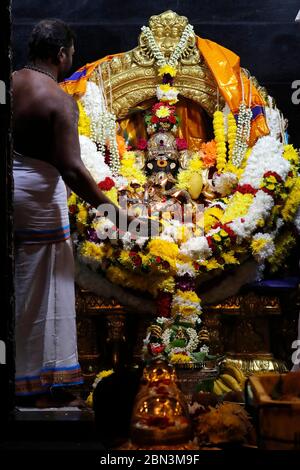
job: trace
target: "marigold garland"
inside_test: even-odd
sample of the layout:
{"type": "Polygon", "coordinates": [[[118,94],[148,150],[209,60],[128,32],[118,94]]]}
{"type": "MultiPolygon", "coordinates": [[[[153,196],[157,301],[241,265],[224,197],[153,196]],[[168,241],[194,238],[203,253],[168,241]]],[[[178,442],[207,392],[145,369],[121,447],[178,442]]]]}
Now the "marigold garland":
{"type": "Polygon", "coordinates": [[[130,182],[134,180],[138,182],[141,186],[142,185],[146,183],[146,177],[144,173],[139,169],[136,166],[136,160],[135,153],[132,151],[128,151],[124,153],[120,168],[120,175],[127,179],[129,183],[130,182]]]}
{"type": "Polygon", "coordinates": [[[292,248],[296,245],[296,239],[294,235],[291,231],[286,230],[278,236],[275,243],[275,251],[273,255],[268,259],[270,266],[271,272],[276,273],[283,265],[284,261],[287,257],[292,248]]]}
{"type": "Polygon", "coordinates": [[[232,155],[235,143],[236,137],[236,132],[237,128],[236,121],[234,115],[230,112],[228,115],[228,141],[228,156],[229,161],[232,161],[232,155]]]}
{"type": "Polygon", "coordinates": [[[151,254],[158,257],[162,258],[169,263],[171,268],[176,269],[176,259],[179,253],[179,247],[174,243],[165,240],[159,239],[151,239],[148,245],[148,249],[151,254]]]}
{"type": "Polygon", "coordinates": [[[216,143],[217,151],[217,169],[220,174],[224,168],[226,164],[226,145],[225,134],[224,117],[223,112],[219,111],[215,111],[213,118],[213,125],[216,143]]]}
{"type": "Polygon", "coordinates": [[[239,217],[242,217],[247,214],[249,208],[253,201],[253,195],[248,193],[244,194],[240,193],[241,192],[236,192],[231,199],[228,205],[227,205],[226,209],[221,218],[221,222],[224,224],[229,222],[239,217]]]}
{"type": "Polygon", "coordinates": [[[285,221],[290,222],[292,221],[300,204],[300,177],[298,177],[295,182],[290,193],[287,198],[283,209],[282,210],[282,216],[285,221]]]}
{"type": "Polygon", "coordinates": [[[77,103],[79,111],[78,131],[80,135],[83,135],[87,137],[91,137],[91,122],[80,100],[78,100],[77,103]]]}
{"type": "Polygon", "coordinates": [[[204,232],[206,233],[210,230],[212,226],[221,221],[222,217],[224,213],[224,210],[219,207],[215,206],[206,209],[204,213],[204,232]]]}

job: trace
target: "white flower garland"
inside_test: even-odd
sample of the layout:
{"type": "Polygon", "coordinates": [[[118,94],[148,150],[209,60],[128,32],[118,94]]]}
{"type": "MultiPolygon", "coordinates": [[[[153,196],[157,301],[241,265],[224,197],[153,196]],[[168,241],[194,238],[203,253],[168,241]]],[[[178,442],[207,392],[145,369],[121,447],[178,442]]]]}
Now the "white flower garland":
{"type": "Polygon", "coordinates": [[[178,90],[174,87],[169,86],[165,85],[158,85],[156,92],[157,99],[160,101],[166,101],[172,103],[176,103],[178,100],[177,95],[178,97],[178,90]]]}
{"type": "Polygon", "coordinates": [[[249,184],[255,189],[259,189],[262,181],[263,175],[269,171],[274,171],[284,180],[285,180],[290,169],[290,164],[283,156],[284,149],[282,143],[271,136],[264,136],[256,142],[248,159],[244,173],[239,182],[240,185],[249,184]]]}
{"type": "Polygon", "coordinates": [[[175,294],[173,298],[171,309],[172,313],[172,316],[177,316],[191,324],[196,324],[200,314],[201,314],[202,310],[201,306],[199,302],[192,302],[187,300],[181,299],[183,298],[175,294]],[[184,315],[180,313],[180,309],[184,307],[187,307],[192,308],[193,311],[194,312],[188,315],[184,315]]]}
{"type": "Polygon", "coordinates": [[[254,258],[260,263],[263,263],[265,260],[273,255],[275,251],[275,247],[273,237],[268,233],[258,233],[253,236],[253,241],[258,240],[264,240],[265,244],[264,244],[262,249],[257,253],[254,254],[254,258]]]}
{"type": "Polygon", "coordinates": [[[232,154],[232,162],[236,167],[240,166],[243,160],[248,147],[248,140],[250,135],[251,125],[252,112],[251,108],[247,107],[243,101],[239,107],[238,119],[237,123],[236,138],[235,143],[232,154]]]}
{"type": "Polygon", "coordinates": [[[79,137],[81,152],[81,157],[84,164],[91,174],[97,184],[102,181],[107,177],[113,178],[111,170],[107,164],[105,163],[103,154],[97,150],[96,144],[90,139],[84,135],[80,135],[79,137]]]}
{"type": "MultiPolygon", "coordinates": [[[[185,352],[189,353],[195,351],[199,343],[199,341],[197,333],[195,329],[191,328],[188,328],[184,331],[188,334],[189,340],[186,346],[185,347],[181,347],[171,348],[169,352],[172,353],[180,353],[185,352]]],[[[167,328],[163,333],[162,336],[162,342],[166,349],[168,349],[170,345],[170,341],[173,331],[171,328],[167,328]]]]}
{"type": "Polygon", "coordinates": [[[229,194],[232,190],[237,184],[238,182],[238,176],[230,172],[226,172],[226,173],[217,174],[217,172],[213,177],[213,186],[216,191],[223,197],[229,194]]]}
{"type": "Polygon", "coordinates": [[[149,27],[143,26],[141,29],[148,43],[148,45],[156,61],[158,66],[161,67],[167,65],[174,67],[176,67],[179,60],[185,51],[189,38],[194,35],[194,30],[192,25],[188,24],[185,28],[183,32],[179,42],[171,55],[169,60],[167,61],[164,55],[159,48],[155,40],[153,33],[149,27]]]}
{"type": "Polygon", "coordinates": [[[209,246],[207,240],[205,236],[200,236],[202,237],[193,237],[188,240],[188,241],[181,245],[180,252],[181,253],[190,257],[196,260],[201,260],[201,261],[208,258],[212,253],[212,251],[209,246]]]}
{"type": "Polygon", "coordinates": [[[177,262],[176,265],[176,269],[177,275],[181,277],[187,274],[191,277],[193,278],[196,276],[196,272],[195,269],[191,263],[185,263],[177,262]]]}
{"type": "Polygon", "coordinates": [[[111,167],[112,173],[115,177],[119,174],[120,164],[118,147],[116,139],[116,117],[113,113],[106,111],[103,97],[98,86],[92,82],[88,82],[86,91],[81,100],[81,102],[90,121],[91,125],[91,139],[98,144],[100,153],[105,157],[105,147],[107,142],[108,142],[111,159],[111,167]]]}
{"type": "Polygon", "coordinates": [[[245,216],[237,218],[232,223],[228,224],[237,236],[237,243],[241,243],[244,239],[248,239],[251,235],[257,228],[257,223],[259,219],[265,220],[269,215],[274,204],[273,197],[261,190],[256,193],[256,194],[251,205],[250,206],[248,212],[245,216]]]}

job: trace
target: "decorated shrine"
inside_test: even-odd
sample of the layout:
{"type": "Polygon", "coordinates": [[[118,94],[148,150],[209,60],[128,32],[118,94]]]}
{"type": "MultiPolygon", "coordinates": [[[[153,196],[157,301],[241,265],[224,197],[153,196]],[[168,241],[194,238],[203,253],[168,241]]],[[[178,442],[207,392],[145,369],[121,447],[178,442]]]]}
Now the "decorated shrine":
{"type": "MultiPolygon", "coordinates": [[[[287,123],[272,97],[243,66],[235,53],[212,41],[197,36],[187,18],[168,11],[150,18],[148,26],[142,26],[137,47],[128,52],[110,55],[84,66],[60,85],[77,100],[79,115],[79,134],[82,159],[100,188],[115,204],[135,218],[129,226],[120,227],[108,207],[92,208],[72,193],[68,199],[75,251],[79,321],[79,340],[83,345],[82,364],[86,366],[86,376],[95,387],[123,363],[126,340],[136,345],[126,359],[127,365],[144,364],[143,385],[137,396],[132,426],[132,437],[137,436],[136,445],[189,442],[191,430],[184,401],[174,384],[175,370],[187,398],[191,401],[196,385],[211,383],[214,395],[223,397],[230,392],[242,392],[247,374],[269,371],[282,372],[287,370],[284,361],[274,357],[270,350],[270,316],[280,313],[280,304],[276,292],[263,283],[265,274],[281,279],[285,260],[296,245],[300,226],[299,153],[288,140],[287,123]],[[105,353],[95,338],[98,323],[102,313],[106,320],[105,353]],[[222,320],[217,314],[231,314],[231,321],[222,320]],[[170,386],[163,389],[160,374],[170,386]],[[110,366],[112,372],[100,371],[101,367],[110,366]],[[151,233],[144,231],[146,220],[151,233]],[[229,337],[236,340],[228,347],[229,337]],[[160,405],[154,405],[156,395],[160,405]]],[[[199,436],[205,435],[203,442],[211,441],[209,421],[238,415],[243,437],[250,433],[244,411],[228,407],[225,403],[216,410],[216,416],[207,417],[207,427],[196,424],[199,436]]],[[[199,406],[204,406],[202,395],[199,406]]]]}
{"type": "MultiPolygon", "coordinates": [[[[295,227],[298,223],[299,187],[298,170],[299,156],[295,148],[287,142],[286,122],[273,100],[250,73],[241,67],[239,57],[217,43],[197,37],[187,19],[169,11],[150,18],[149,25],[142,27],[138,47],[129,52],[106,57],[83,67],[63,83],[62,87],[77,99],[79,111],[79,129],[82,158],[98,185],[113,202],[123,204],[132,215],[160,221],[160,233],[153,237],[132,236],[129,231],[117,231],[113,222],[72,195],[69,200],[77,258],[78,284],[98,294],[103,290],[103,297],[111,298],[128,307],[142,299],[143,307],[137,307],[157,317],[147,336],[145,347],[150,355],[163,354],[173,363],[198,362],[201,324],[202,298],[208,296],[204,285],[217,286],[220,278],[249,265],[246,281],[262,280],[265,267],[274,272],[281,267],[289,251],[296,243],[295,227]]],[[[215,295],[218,301],[226,298],[226,290],[215,295]]],[[[241,286],[237,282],[235,289],[236,293],[241,286]]],[[[204,343],[201,354],[207,350],[204,343]]]]}
{"type": "MultiPolygon", "coordinates": [[[[229,450],[230,465],[238,455],[257,461],[258,450],[299,449],[300,350],[297,326],[300,305],[298,244],[300,227],[299,152],[288,135],[297,124],[296,112],[291,112],[291,126],[280,109],[287,96],[276,92],[275,64],[284,58],[291,64],[295,56],[291,51],[289,19],[293,4],[278,10],[279,23],[269,11],[270,1],[252,10],[244,5],[196,5],[183,10],[183,2],[177,2],[180,14],[169,10],[156,15],[150,1],[133,13],[135,2],[106,8],[106,2],[77,2],[46,5],[36,14],[67,19],[77,32],[75,59],[78,65],[109,51],[126,50],[137,24],[139,30],[132,50],[108,55],[83,66],[58,85],[77,103],[79,141],[82,161],[109,202],[94,208],[71,192],[67,192],[72,241],[68,240],[71,264],[74,245],[78,358],[84,382],[59,383],[64,371],[58,360],[58,382],[49,388],[54,400],[39,400],[39,394],[14,401],[13,328],[3,314],[7,365],[2,359],[5,378],[3,409],[9,401],[6,434],[1,449],[10,450],[10,458],[46,455],[55,460],[72,456],[77,461],[114,464],[155,463],[190,463],[212,466],[222,453],[202,451],[229,450]],[[255,23],[251,35],[266,27],[265,42],[256,67],[259,80],[271,86],[271,93],[243,65],[254,60],[251,52],[261,39],[251,42],[247,21],[255,23]],[[245,30],[249,57],[240,56],[223,46],[243,37],[245,30]],[[272,67],[266,60],[267,75],[258,66],[265,54],[281,47],[272,67]],[[227,37],[228,25],[247,24],[242,31],[227,37]],[[224,22],[215,41],[210,26],[224,22]],[[267,27],[275,24],[279,31],[273,35],[267,27]],[[76,400],[67,395],[69,384],[76,400]]],[[[10,96],[7,92],[7,120],[3,172],[8,187],[3,204],[9,234],[12,215],[6,211],[10,197],[10,96]]],[[[16,47],[36,13],[33,1],[20,2],[16,47]]],[[[57,81],[47,61],[24,67],[57,81]]],[[[6,268],[4,286],[8,285],[5,311],[13,310],[13,274],[9,282],[6,268]]],[[[5,231],[8,265],[14,260],[13,248],[5,231]]],[[[50,336],[58,351],[60,326],[50,336]]],[[[59,304],[56,279],[63,280],[62,270],[55,279],[54,299],[59,304]]],[[[76,346],[74,309],[74,330],[65,328],[76,346]]],[[[282,73],[282,83],[291,83],[291,73],[282,73]]],[[[55,329],[61,313],[55,310],[55,329]]],[[[11,2],[5,0],[9,20],[11,2]]],[[[30,352],[30,338],[23,336],[30,352]]]]}

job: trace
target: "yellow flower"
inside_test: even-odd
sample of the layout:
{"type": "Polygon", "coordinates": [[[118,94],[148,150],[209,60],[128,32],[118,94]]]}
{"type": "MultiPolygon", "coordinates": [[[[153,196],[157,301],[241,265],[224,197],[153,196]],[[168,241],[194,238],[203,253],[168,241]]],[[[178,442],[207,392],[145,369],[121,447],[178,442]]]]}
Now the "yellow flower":
{"type": "Polygon", "coordinates": [[[77,196],[73,191],[68,199],[68,204],[69,208],[71,206],[73,206],[77,204],[77,196]]]}
{"type": "Polygon", "coordinates": [[[251,246],[252,250],[254,254],[256,254],[260,253],[268,242],[269,241],[264,238],[257,238],[253,240],[252,239],[251,246]]]}
{"type": "Polygon", "coordinates": [[[162,92],[167,92],[172,88],[174,88],[169,85],[171,84],[162,84],[158,86],[160,87],[158,88],[160,88],[162,92]]]}
{"type": "Polygon", "coordinates": [[[188,363],[192,362],[192,358],[189,356],[184,354],[178,353],[172,353],[170,356],[170,362],[173,363],[188,363]]]}
{"type": "Polygon", "coordinates": [[[221,238],[219,234],[217,233],[216,233],[212,235],[212,237],[215,241],[220,242],[221,240],[221,238]]]}
{"type": "Polygon", "coordinates": [[[194,314],[195,312],[195,306],[189,305],[183,305],[181,306],[177,306],[172,308],[172,313],[175,317],[176,314],[180,314],[182,316],[188,317],[194,314]]]}
{"type": "Polygon", "coordinates": [[[299,154],[295,148],[290,144],[284,146],[284,150],[283,157],[295,166],[299,165],[299,154]]]}
{"type": "Polygon", "coordinates": [[[161,76],[166,75],[164,74],[168,74],[172,77],[175,77],[177,72],[175,68],[169,65],[165,65],[161,67],[160,67],[158,71],[158,75],[161,76]]]}
{"type": "Polygon", "coordinates": [[[86,256],[87,257],[92,258],[100,262],[102,261],[102,260],[106,255],[106,249],[104,244],[98,244],[85,240],[82,245],[80,252],[82,256],[86,256]]]}
{"type": "Polygon", "coordinates": [[[142,185],[146,183],[146,179],[145,175],[141,170],[137,168],[136,163],[136,157],[134,152],[132,151],[128,151],[126,152],[125,152],[123,157],[121,161],[120,174],[122,176],[127,179],[129,183],[134,180],[138,182],[141,186],[142,185]]]}
{"type": "Polygon", "coordinates": [[[239,262],[235,256],[233,251],[229,251],[231,252],[227,252],[221,253],[221,255],[226,264],[239,264],[239,262]]]}
{"type": "Polygon", "coordinates": [[[221,208],[217,207],[213,207],[205,209],[204,214],[204,228],[206,234],[215,223],[219,222],[223,214],[223,210],[221,208]]]}
{"type": "Polygon", "coordinates": [[[295,182],[294,186],[293,186],[291,191],[286,200],[284,207],[282,211],[282,216],[284,220],[289,222],[292,221],[298,208],[300,204],[300,177],[298,177],[295,182]]]}
{"type": "Polygon", "coordinates": [[[218,263],[216,259],[212,258],[208,259],[210,260],[204,261],[200,264],[203,265],[204,265],[208,271],[220,268],[224,269],[223,268],[223,266],[218,263]]]}
{"type": "Polygon", "coordinates": [[[123,268],[125,267],[120,268],[116,266],[110,266],[106,272],[106,277],[113,283],[120,285],[125,288],[132,288],[137,289],[141,291],[150,291],[153,286],[147,284],[151,281],[138,274],[135,274],[123,268]]]}
{"type": "Polygon", "coordinates": [[[113,374],[114,372],[113,368],[108,370],[103,370],[99,372],[96,376],[96,379],[101,379],[102,381],[102,379],[107,377],[113,374]]]}
{"type": "Polygon", "coordinates": [[[169,108],[165,106],[161,106],[161,107],[157,109],[156,113],[155,113],[158,118],[163,118],[168,117],[170,116],[170,112],[169,108]]]}
{"type": "Polygon", "coordinates": [[[79,203],[81,204],[78,204],[78,208],[77,219],[78,222],[84,225],[86,224],[88,215],[88,211],[86,207],[83,203],[79,203]]]}
{"type": "Polygon", "coordinates": [[[184,243],[190,238],[190,234],[189,229],[185,226],[181,226],[179,227],[178,227],[176,232],[177,238],[180,242],[180,243],[184,243]]]}
{"type": "Polygon", "coordinates": [[[120,253],[119,259],[122,264],[127,264],[131,261],[130,260],[129,252],[125,250],[122,250],[121,255],[120,253]]]}
{"type": "Polygon", "coordinates": [[[196,303],[200,303],[200,299],[197,294],[193,291],[185,291],[177,290],[176,292],[176,296],[178,296],[182,298],[183,300],[196,303]]]}
{"type": "Polygon", "coordinates": [[[221,218],[221,222],[224,224],[229,222],[237,218],[242,217],[248,213],[249,208],[253,201],[254,196],[251,194],[244,194],[237,192],[232,196],[229,202],[222,217],[221,218]]]}
{"type": "Polygon", "coordinates": [[[82,104],[79,99],[77,103],[79,110],[79,112],[78,131],[80,135],[85,135],[86,137],[90,137],[91,133],[91,123],[89,117],[88,117],[82,104]]]}
{"type": "Polygon", "coordinates": [[[164,291],[165,292],[173,293],[175,290],[175,282],[174,278],[170,276],[162,281],[161,280],[160,286],[160,290],[164,291]]]}
{"type": "Polygon", "coordinates": [[[276,240],[275,247],[275,251],[273,255],[268,260],[270,264],[272,272],[275,272],[282,267],[284,260],[290,252],[290,250],[294,247],[296,243],[296,239],[292,232],[288,231],[284,231],[276,240]]]}
{"type": "Polygon", "coordinates": [[[176,259],[179,253],[179,248],[175,243],[160,239],[153,239],[149,242],[148,247],[149,253],[155,256],[161,257],[163,260],[168,261],[171,267],[175,269],[176,263],[176,259]]]}
{"type": "Polygon", "coordinates": [[[213,118],[213,125],[215,136],[217,151],[217,168],[218,172],[222,172],[225,166],[226,162],[226,153],[225,134],[224,119],[222,111],[215,111],[213,118]]]}
{"type": "Polygon", "coordinates": [[[88,407],[93,408],[93,392],[90,392],[85,402],[88,407]]]}
{"type": "Polygon", "coordinates": [[[118,205],[118,192],[116,187],[115,186],[110,189],[111,190],[105,191],[103,191],[106,196],[115,204],[118,205]]]}
{"type": "MultiPolygon", "coordinates": [[[[240,179],[244,171],[243,164],[238,169],[237,167],[233,165],[231,161],[229,161],[226,165],[224,169],[224,172],[227,172],[235,174],[238,178],[239,179],[240,179]]],[[[246,151],[246,155],[247,157],[247,153],[246,151]]],[[[246,160],[245,158],[244,160],[246,160]]]]}
{"type": "Polygon", "coordinates": [[[223,229],[222,228],[219,232],[219,235],[223,238],[227,238],[229,236],[227,232],[223,229]]]}
{"type": "Polygon", "coordinates": [[[256,225],[261,228],[262,227],[264,227],[265,223],[264,219],[258,219],[256,225]]]}
{"type": "Polygon", "coordinates": [[[236,137],[236,131],[237,127],[235,118],[233,114],[233,113],[230,112],[228,115],[228,132],[229,156],[229,160],[232,156],[232,154],[235,143],[236,137]]]}
{"type": "Polygon", "coordinates": [[[176,187],[180,189],[183,189],[188,190],[190,186],[190,182],[192,177],[194,174],[198,174],[204,167],[203,162],[201,158],[200,153],[196,152],[195,152],[189,161],[186,169],[181,169],[178,174],[177,179],[176,187]]]}
{"type": "Polygon", "coordinates": [[[132,151],[126,151],[123,156],[122,161],[122,165],[125,167],[131,167],[135,162],[135,153],[132,151]]]}

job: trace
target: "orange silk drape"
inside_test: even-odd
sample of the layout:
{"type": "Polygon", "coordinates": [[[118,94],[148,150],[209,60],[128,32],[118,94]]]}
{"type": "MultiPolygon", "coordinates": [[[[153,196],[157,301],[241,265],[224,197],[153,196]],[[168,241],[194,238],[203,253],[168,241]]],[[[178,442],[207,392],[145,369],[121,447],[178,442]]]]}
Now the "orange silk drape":
{"type": "MultiPolygon", "coordinates": [[[[232,112],[237,114],[239,106],[242,101],[242,86],[241,79],[243,82],[245,104],[250,104],[252,108],[259,107],[263,109],[265,103],[255,86],[252,83],[250,91],[250,81],[241,70],[239,56],[215,42],[197,37],[197,45],[200,52],[203,56],[205,61],[210,69],[218,85],[220,91],[226,102],[229,106],[232,112]]],[[[269,134],[269,130],[263,112],[260,112],[252,121],[250,137],[250,145],[254,144],[258,137],[269,134]]]]}

